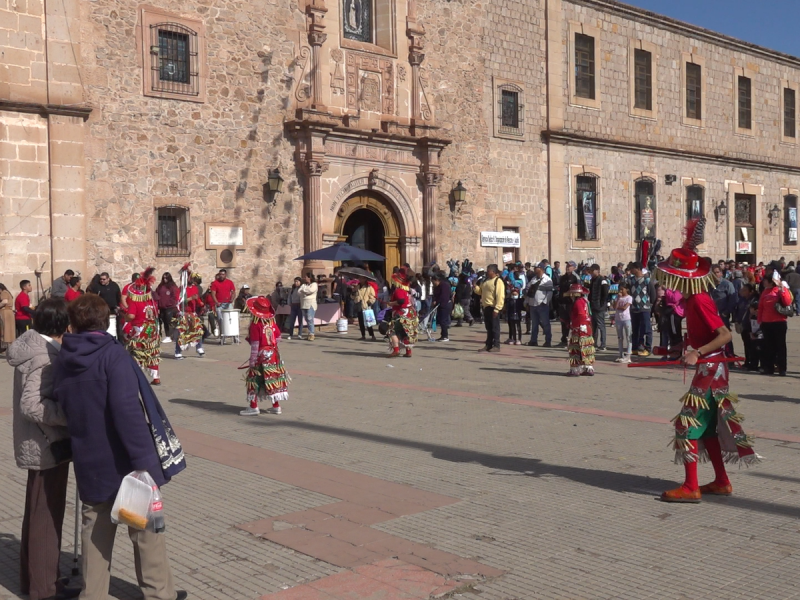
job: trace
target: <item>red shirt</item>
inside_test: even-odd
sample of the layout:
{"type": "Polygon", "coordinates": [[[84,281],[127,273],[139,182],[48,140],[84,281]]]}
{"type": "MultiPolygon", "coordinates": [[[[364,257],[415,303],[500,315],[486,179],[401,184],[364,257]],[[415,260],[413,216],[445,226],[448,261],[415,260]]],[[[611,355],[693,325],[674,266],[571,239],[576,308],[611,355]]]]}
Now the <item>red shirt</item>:
{"type": "Polygon", "coordinates": [[[27,320],[31,317],[22,309],[31,307],[29,295],[24,291],[20,291],[20,293],[15,297],[14,307],[16,312],[15,316],[15,320],[27,320]]]}
{"type": "Polygon", "coordinates": [[[589,313],[589,304],[586,298],[580,297],[574,301],[571,311],[570,320],[570,327],[574,329],[578,329],[582,326],[586,326],[586,335],[592,335],[591,321],[591,317],[589,313]]]}
{"type": "Polygon", "coordinates": [[[686,303],[686,325],[689,344],[696,350],[714,340],[717,336],[716,330],[725,326],[717,310],[716,304],[708,293],[704,292],[690,296],[686,303]]]}
{"type": "Polygon", "coordinates": [[[210,289],[216,296],[217,302],[221,304],[225,303],[229,303],[233,301],[233,297],[236,291],[234,283],[229,278],[221,281],[215,279],[211,284],[210,289]]]}
{"type": "Polygon", "coordinates": [[[82,294],[79,292],[70,287],[67,290],[64,297],[66,302],[70,302],[75,299],[80,297],[82,294]]]}
{"type": "Polygon", "coordinates": [[[197,286],[192,284],[187,286],[186,291],[186,311],[189,313],[196,313],[203,306],[203,302],[199,297],[199,290],[197,286]]]}
{"type": "Polygon", "coordinates": [[[403,311],[411,306],[409,294],[406,290],[397,287],[392,294],[390,302],[393,312],[398,313],[403,311]]]}

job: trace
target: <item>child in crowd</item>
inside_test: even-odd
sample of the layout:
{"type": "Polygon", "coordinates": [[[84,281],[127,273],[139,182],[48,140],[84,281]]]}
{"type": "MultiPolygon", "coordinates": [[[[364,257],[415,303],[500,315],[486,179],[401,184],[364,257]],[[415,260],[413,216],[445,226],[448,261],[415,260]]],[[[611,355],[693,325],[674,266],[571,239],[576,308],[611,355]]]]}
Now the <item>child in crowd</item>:
{"type": "Polygon", "coordinates": [[[614,362],[627,364],[631,362],[630,356],[632,351],[632,330],[630,310],[632,303],[629,285],[625,283],[619,283],[618,296],[614,303],[615,311],[615,322],[618,338],[619,356],[614,362]]]}
{"type": "Polygon", "coordinates": [[[278,343],[282,335],[274,319],[275,313],[269,298],[260,296],[247,299],[247,306],[252,318],[247,339],[251,348],[248,371],[245,378],[248,407],[239,413],[243,416],[255,416],[260,415],[259,400],[268,400],[272,405],[266,412],[278,415],[282,413],[280,402],[288,399],[288,385],[290,381],[279,352],[278,343]]]}
{"type": "Polygon", "coordinates": [[[506,343],[512,345],[522,345],[522,332],[521,327],[523,306],[524,308],[523,300],[520,296],[520,288],[515,284],[511,290],[510,298],[506,305],[507,312],[506,316],[509,329],[509,338],[506,343]]]}
{"type": "Polygon", "coordinates": [[[752,371],[758,371],[761,360],[762,347],[764,336],[757,318],[758,314],[758,300],[756,299],[751,303],[749,308],[750,326],[750,335],[751,343],[749,349],[749,356],[746,356],[746,360],[745,369],[752,371]]]}
{"type": "Polygon", "coordinates": [[[568,376],[594,376],[593,364],[595,358],[594,353],[595,348],[591,322],[590,306],[587,299],[588,290],[579,283],[574,283],[564,295],[575,298],[570,312],[570,334],[568,344],[570,367],[568,376]]]}
{"type": "Polygon", "coordinates": [[[16,297],[14,305],[15,315],[16,337],[19,337],[31,328],[33,312],[29,295],[32,290],[32,286],[30,280],[22,280],[20,283],[20,292],[16,297]]]}

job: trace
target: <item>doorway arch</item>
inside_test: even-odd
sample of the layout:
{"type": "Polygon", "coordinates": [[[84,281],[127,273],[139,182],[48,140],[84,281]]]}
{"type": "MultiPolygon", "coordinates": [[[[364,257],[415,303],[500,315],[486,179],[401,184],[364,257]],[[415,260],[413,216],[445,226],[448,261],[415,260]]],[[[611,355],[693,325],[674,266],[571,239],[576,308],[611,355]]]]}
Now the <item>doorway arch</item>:
{"type": "Polygon", "coordinates": [[[361,191],[347,198],[338,210],[334,225],[334,229],[341,241],[346,241],[352,245],[362,247],[387,257],[385,263],[371,265],[373,269],[378,268],[385,277],[392,272],[393,268],[400,265],[404,258],[401,253],[400,242],[402,233],[399,220],[394,209],[387,199],[377,193],[370,191],[361,191]]]}

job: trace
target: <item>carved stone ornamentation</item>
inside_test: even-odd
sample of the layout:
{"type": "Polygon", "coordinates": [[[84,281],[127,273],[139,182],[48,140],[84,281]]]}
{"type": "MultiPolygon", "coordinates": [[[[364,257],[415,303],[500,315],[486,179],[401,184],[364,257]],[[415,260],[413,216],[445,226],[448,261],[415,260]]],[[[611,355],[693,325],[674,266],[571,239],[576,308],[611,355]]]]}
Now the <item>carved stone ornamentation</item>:
{"type": "Polygon", "coordinates": [[[399,65],[397,69],[398,75],[400,82],[405,82],[407,76],[406,69],[403,65],[399,65]]]}
{"type": "Polygon", "coordinates": [[[364,110],[377,112],[390,115],[394,114],[395,106],[394,66],[392,61],[357,52],[348,51],[346,55],[347,108],[355,110],[364,110]]]}
{"type": "Polygon", "coordinates": [[[335,64],[333,72],[331,75],[331,89],[334,95],[344,95],[345,91],[345,79],[342,64],[344,61],[344,54],[342,50],[338,49],[333,49],[331,52],[331,58],[335,64]]]}
{"type": "Polygon", "coordinates": [[[427,94],[428,83],[428,78],[427,74],[420,71],[418,78],[419,83],[420,103],[420,117],[424,120],[428,121],[432,120],[433,116],[430,103],[429,102],[427,94]]]}
{"type": "Polygon", "coordinates": [[[311,87],[308,81],[311,53],[311,49],[307,46],[300,47],[299,56],[294,60],[300,67],[300,76],[298,77],[295,92],[295,97],[298,102],[304,102],[311,97],[311,87]]]}

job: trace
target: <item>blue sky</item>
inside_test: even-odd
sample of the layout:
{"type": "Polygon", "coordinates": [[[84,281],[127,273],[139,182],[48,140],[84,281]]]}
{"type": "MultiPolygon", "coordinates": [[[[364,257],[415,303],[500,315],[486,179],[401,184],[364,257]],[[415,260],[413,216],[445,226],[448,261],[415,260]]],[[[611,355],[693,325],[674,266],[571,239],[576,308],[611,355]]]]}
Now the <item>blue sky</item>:
{"type": "Polygon", "coordinates": [[[626,3],[697,25],[762,46],[800,57],[800,38],[795,31],[800,18],[800,0],[620,0],[626,3]]]}

